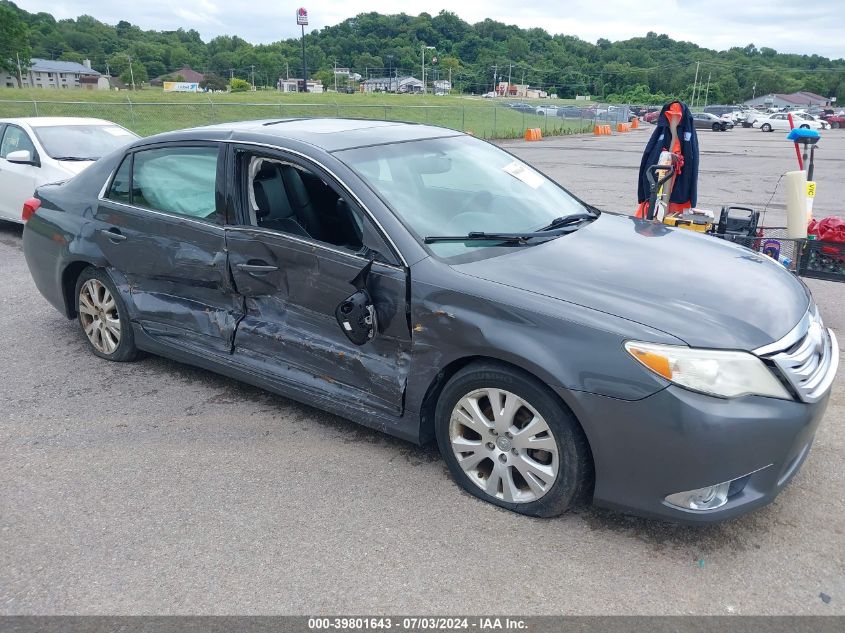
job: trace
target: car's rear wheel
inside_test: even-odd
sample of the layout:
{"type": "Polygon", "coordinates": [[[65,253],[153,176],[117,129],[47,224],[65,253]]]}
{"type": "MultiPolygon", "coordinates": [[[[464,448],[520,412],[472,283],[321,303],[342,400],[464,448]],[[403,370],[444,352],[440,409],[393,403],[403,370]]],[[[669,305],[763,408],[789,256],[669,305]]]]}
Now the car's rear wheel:
{"type": "Polygon", "coordinates": [[[808,129],[811,127],[807,124],[803,124],[799,127],[801,128],[804,129],[808,129]]]}
{"type": "Polygon", "coordinates": [[[557,516],[582,499],[589,490],[592,480],[591,459],[585,436],[574,418],[548,389],[531,377],[515,369],[491,363],[470,365],[457,373],[444,388],[436,406],[436,434],[439,447],[453,477],[462,488],[474,496],[522,514],[544,517],[557,516]]]}
{"type": "Polygon", "coordinates": [[[831,123],[831,128],[833,129],[837,129],[840,127],[840,123],[836,121],[835,121],[831,123]]]}
{"type": "Polygon", "coordinates": [[[770,124],[766,123],[761,126],[761,131],[766,132],[770,132],[772,131],[772,127],[770,124]]]}
{"type": "Polygon", "coordinates": [[[83,333],[93,353],[104,359],[121,362],[134,360],[137,356],[137,349],[134,342],[134,336],[127,315],[127,310],[112,281],[104,271],[90,266],[80,274],[76,284],[76,291],[78,319],[83,333]]]}

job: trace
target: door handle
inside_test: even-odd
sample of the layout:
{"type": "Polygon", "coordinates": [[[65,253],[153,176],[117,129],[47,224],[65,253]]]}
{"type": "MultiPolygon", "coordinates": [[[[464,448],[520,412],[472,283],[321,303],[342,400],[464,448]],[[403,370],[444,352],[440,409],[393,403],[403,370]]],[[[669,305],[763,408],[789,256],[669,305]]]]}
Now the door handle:
{"type": "Polygon", "coordinates": [[[101,229],[100,232],[104,235],[111,241],[114,243],[125,241],[127,237],[121,233],[119,229],[113,227],[108,229],[101,229]]]}
{"type": "Polygon", "coordinates": [[[242,263],[235,265],[238,269],[252,275],[261,275],[276,271],[278,270],[278,266],[270,265],[265,262],[257,263],[242,263]]]}

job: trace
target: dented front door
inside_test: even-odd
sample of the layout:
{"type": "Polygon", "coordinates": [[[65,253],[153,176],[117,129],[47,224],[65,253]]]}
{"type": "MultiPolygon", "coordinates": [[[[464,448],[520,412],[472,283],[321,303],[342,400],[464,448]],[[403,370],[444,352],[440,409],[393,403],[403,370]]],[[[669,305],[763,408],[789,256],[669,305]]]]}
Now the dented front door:
{"type": "Polygon", "coordinates": [[[347,400],[350,407],[375,409],[394,414],[401,413],[409,362],[410,337],[405,310],[406,276],[403,268],[375,262],[368,274],[367,289],[376,310],[378,329],[372,338],[361,345],[354,344],[343,332],[335,314],[337,307],[357,290],[355,282],[368,259],[269,230],[252,227],[233,227],[226,232],[230,267],[237,291],[244,297],[245,314],[236,330],[234,350],[235,359],[330,398],[347,400]]]}

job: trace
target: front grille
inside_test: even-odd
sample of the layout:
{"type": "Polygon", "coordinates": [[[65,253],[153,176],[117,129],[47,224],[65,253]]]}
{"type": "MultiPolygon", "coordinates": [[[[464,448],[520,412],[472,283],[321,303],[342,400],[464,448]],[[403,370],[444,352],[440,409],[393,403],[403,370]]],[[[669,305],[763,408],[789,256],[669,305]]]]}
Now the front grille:
{"type": "Polygon", "coordinates": [[[824,396],[832,384],[838,365],[839,350],[835,335],[824,326],[817,309],[813,305],[799,325],[782,340],[783,346],[778,350],[779,342],[766,347],[766,353],[760,356],[773,362],[803,402],[816,402],[824,396]]]}

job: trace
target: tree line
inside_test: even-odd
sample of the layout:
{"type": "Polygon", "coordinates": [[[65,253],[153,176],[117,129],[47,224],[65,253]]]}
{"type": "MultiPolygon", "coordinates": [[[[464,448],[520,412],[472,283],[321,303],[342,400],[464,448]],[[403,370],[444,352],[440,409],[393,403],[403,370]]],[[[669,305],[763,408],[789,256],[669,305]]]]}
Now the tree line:
{"type": "MultiPolygon", "coordinates": [[[[718,52],[650,31],[645,36],[614,42],[600,38],[594,45],[573,35],[552,35],[540,28],[524,29],[489,19],[471,25],[449,11],[434,15],[362,13],[333,26],[311,31],[306,37],[306,61],[310,74],[332,88],[335,81],[334,66],[348,68],[364,77],[407,74],[420,77],[421,55],[426,54],[427,80],[452,78],[453,91],[483,93],[493,89],[494,81],[524,82],[565,98],[588,94],[611,100],[645,103],[672,98],[690,99],[697,70],[700,85],[710,103],[734,103],[762,94],[804,90],[845,100],[845,59],[833,60],[816,55],[786,54],[751,44],[718,52]]],[[[224,86],[232,76],[260,86],[274,87],[279,76],[301,77],[300,38],[285,39],[269,44],[253,45],[237,35],[216,37],[205,43],[196,30],[146,31],[124,20],[109,26],[88,15],[58,21],[47,12],[29,13],[7,0],[0,0],[0,67],[16,76],[18,56],[24,64],[31,57],[75,61],[90,59],[95,70],[129,79],[130,63],[136,84],[167,75],[175,76],[184,65],[209,75],[214,86],[224,86]]]]}

